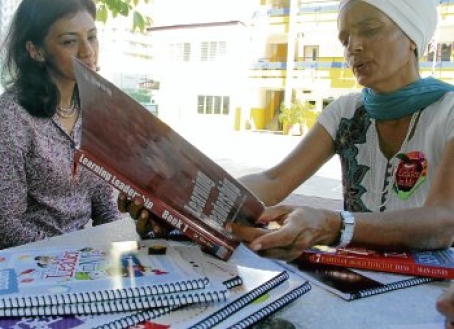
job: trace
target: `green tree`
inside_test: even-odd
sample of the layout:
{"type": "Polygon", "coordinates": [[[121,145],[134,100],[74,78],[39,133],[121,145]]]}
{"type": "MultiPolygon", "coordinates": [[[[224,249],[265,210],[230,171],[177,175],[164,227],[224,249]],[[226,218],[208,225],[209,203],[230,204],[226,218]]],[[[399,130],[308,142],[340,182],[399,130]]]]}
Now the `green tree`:
{"type": "Polygon", "coordinates": [[[150,17],[144,15],[137,10],[137,7],[141,2],[149,4],[150,0],[95,0],[97,5],[97,20],[98,20],[104,23],[108,20],[109,16],[116,17],[119,15],[127,17],[132,16],[132,30],[137,30],[144,31],[146,26],[150,26],[152,21],[150,17]]]}

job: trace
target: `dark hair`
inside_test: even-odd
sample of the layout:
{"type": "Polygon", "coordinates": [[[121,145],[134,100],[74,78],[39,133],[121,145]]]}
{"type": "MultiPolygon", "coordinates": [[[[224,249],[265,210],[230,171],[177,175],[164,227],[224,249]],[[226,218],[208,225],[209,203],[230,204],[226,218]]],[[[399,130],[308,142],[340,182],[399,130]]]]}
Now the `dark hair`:
{"type": "Polygon", "coordinates": [[[1,79],[4,87],[8,89],[12,87],[17,90],[19,103],[32,115],[39,117],[52,117],[60,100],[60,94],[57,87],[47,72],[45,65],[32,59],[26,49],[26,42],[30,41],[38,47],[42,46],[51,26],[58,20],[64,17],[74,15],[80,11],[87,11],[95,20],[96,16],[96,6],[92,0],[22,0],[12,20],[10,29],[3,45],[4,61],[1,79]]]}

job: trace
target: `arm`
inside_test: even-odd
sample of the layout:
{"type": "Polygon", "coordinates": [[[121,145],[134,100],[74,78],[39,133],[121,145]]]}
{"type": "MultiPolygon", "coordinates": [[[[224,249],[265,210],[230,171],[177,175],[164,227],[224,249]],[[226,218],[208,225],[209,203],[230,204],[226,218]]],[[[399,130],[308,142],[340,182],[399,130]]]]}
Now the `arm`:
{"type": "MultiPolygon", "coordinates": [[[[423,207],[403,210],[377,213],[354,213],[356,221],[352,245],[382,249],[417,249],[424,250],[444,248],[450,247],[454,241],[454,167],[451,163],[454,156],[454,138],[446,146],[441,160],[436,169],[436,174],[426,201],[423,207]]],[[[253,250],[259,251],[268,256],[286,259],[293,259],[299,256],[301,251],[317,244],[331,245],[336,241],[340,230],[340,215],[336,212],[306,207],[296,207],[280,205],[268,208],[258,221],[265,223],[276,221],[283,226],[279,230],[268,233],[264,231],[232,225],[233,232],[241,239],[250,243],[253,250]]]]}
{"type": "MultiPolygon", "coordinates": [[[[26,165],[25,161],[26,157],[26,137],[27,133],[18,120],[11,120],[5,115],[0,115],[0,204],[0,232],[2,232],[2,236],[0,240],[0,248],[5,248],[30,242],[40,240],[46,238],[46,233],[35,229],[35,220],[33,213],[26,216],[28,194],[27,189],[26,165]]],[[[10,111],[10,109],[1,108],[1,111],[10,111]]]]}
{"type": "Polygon", "coordinates": [[[114,190],[108,183],[103,181],[99,179],[99,183],[93,191],[91,199],[93,224],[94,226],[110,222],[121,219],[121,215],[118,209],[116,200],[114,194],[114,190]]]}
{"type": "Polygon", "coordinates": [[[325,129],[317,122],[310,131],[292,152],[277,165],[267,170],[260,173],[243,176],[239,180],[252,191],[267,205],[274,205],[280,202],[300,185],[314,174],[325,162],[331,158],[334,153],[332,138],[325,129]]]}

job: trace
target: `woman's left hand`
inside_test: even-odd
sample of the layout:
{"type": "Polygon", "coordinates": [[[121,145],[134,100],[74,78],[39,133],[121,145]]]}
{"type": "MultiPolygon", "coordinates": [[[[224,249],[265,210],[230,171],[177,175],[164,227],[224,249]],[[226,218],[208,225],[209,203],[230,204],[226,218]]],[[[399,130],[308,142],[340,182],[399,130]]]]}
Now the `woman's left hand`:
{"type": "Polygon", "coordinates": [[[269,230],[261,228],[253,228],[239,225],[233,223],[229,225],[232,233],[239,239],[247,243],[251,249],[263,256],[285,260],[292,260],[296,258],[306,249],[318,244],[329,245],[336,241],[339,235],[341,222],[339,214],[336,212],[308,207],[298,207],[286,205],[277,205],[279,206],[268,207],[258,220],[258,223],[267,224],[271,222],[277,222],[281,227],[275,230],[269,230]]]}

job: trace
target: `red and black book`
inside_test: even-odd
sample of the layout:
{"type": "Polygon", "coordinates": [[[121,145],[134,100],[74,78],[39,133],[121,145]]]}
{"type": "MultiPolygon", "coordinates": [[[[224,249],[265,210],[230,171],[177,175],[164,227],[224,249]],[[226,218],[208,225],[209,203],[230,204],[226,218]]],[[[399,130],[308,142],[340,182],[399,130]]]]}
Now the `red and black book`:
{"type": "Polygon", "coordinates": [[[132,199],[140,198],[147,209],[167,223],[176,228],[213,255],[225,260],[229,258],[239,243],[234,237],[225,230],[226,223],[233,222],[251,226],[264,210],[264,205],[255,195],[218,165],[170,127],[117,87],[75,59],[74,68],[78,86],[83,118],[82,139],[81,146],[76,150],[75,164],[82,165],[110,183],[116,189],[126,194],[132,199]]]}
{"type": "Polygon", "coordinates": [[[358,248],[339,248],[337,249],[324,246],[317,246],[303,252],[300,257],[300,261],[323,264],[334,265],[344,267],[362,269],[375,271],[396,273],[408,275],[429,277],[445,279],[454,279],[454,248],[438,250],[418,251],[403,251],[389,252],[358,248]]]}

